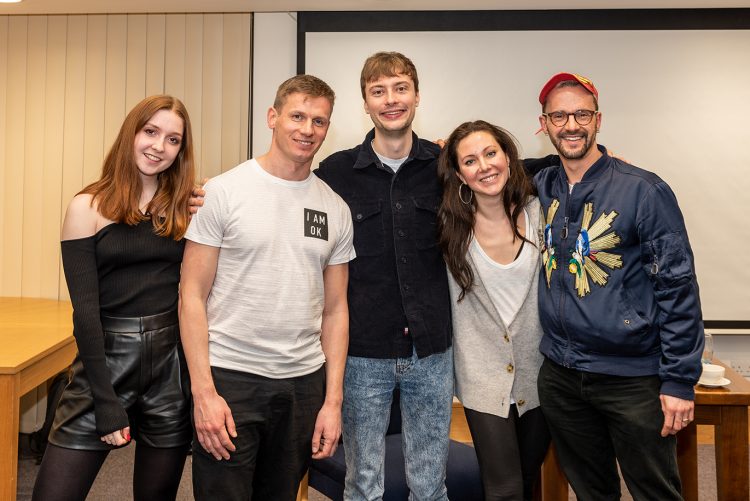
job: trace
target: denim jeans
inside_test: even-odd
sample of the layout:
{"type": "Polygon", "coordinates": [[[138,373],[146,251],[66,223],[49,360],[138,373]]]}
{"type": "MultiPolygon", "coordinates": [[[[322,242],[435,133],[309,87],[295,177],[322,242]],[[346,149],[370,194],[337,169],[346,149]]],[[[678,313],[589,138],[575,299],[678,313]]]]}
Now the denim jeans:
{"type": "Polygon", "coordinates": [[[453,392],[453,360],[452,347],[444,352],[419,359],[414,353],[410,358],[382,359],[348,357],[344,382],[343,433],[346,462],[346,476],[344,497],[345,501],[380,500],[384,491],[385,436],[388,425],[394,388],[399,388],[402,423],[403,448],[410,501],[424,501],[447,500],[445,481],[453,392]]]}
{"type": "Polygon", "coordinates": [[[545,358],[538,380],[540,401],[562,467],[579,500],[586,501],[619,500],[621,495],[617,463],[618,461],[628,489],[635,500],[681,500],[681,487],[676,456],[676,441],[674,436],[661,437],[660,433],[664,420],[659,397],[661,382],[658,376],[626,377],[583,372],[563,367],[545,358]]]}

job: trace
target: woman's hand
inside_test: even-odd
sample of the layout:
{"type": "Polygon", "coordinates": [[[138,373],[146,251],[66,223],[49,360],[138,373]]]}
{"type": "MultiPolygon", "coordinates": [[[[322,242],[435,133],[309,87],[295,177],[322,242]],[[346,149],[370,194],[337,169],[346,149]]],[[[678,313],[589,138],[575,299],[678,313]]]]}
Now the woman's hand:
{"type": "Polygon", "coordinates": [[[130,432],[130,428],[129,426],[111,433],[100,438],[100,440],[110,445],[117,447],[127,444],[131,439],[130,432]]]}
{"type": "Polygon", "coordinates": [[[209,178],[203,178],[200,183],[195,185],[191,193],[191,197],[189,199],[189,211],[191,215],[197,213],[198,209],[203,206],[205,194],[203,187],[208,181],[209,178]]]}

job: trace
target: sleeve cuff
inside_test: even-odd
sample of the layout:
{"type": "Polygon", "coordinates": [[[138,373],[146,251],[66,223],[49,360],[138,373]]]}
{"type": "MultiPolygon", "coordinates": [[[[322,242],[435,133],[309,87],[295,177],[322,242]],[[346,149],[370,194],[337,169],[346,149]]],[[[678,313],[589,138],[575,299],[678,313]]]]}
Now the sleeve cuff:
{"type": "Polygon", "coordinates": [[[686,400],[694,400],[695,396],[694,385],[676,381],[663,381],[661,387],[660,393],[666,395],[672,396],[686,400]]]}
{"type": "Polygon", "coordinates": [[[125,410],[119,402],[114,403],[101,404],[95,404],[95,409],[96,431],[100,437],[129,426],[129,422],[127,414],[125,410]]]}

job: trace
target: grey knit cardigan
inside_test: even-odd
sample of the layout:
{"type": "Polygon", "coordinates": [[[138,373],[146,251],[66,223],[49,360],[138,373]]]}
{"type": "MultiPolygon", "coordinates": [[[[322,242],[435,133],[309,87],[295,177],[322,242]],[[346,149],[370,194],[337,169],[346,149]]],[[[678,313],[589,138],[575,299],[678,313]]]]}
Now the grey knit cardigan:
{"type": "MultiPolygon", "coordinates": [[[[473,260],[467,252],[467,260],[474,273],[474,283],[461,302],[456,302],[461,289],[449,272],[449,282],[452,304],[455,387],[456,396],[466,408],[507,418],[509,413],[511,393],[515,399],[519,415],[538,406],[537,377],[543,358],[539,350],[539,344],[542,334],[537,305],[538,275],[540,267],[540,255],[537,251],[533,256],[537,266],[532,266],[525,288],[516,291],[525,298],[519,311],[510,325],[505,325],[490,298],[473,260]]],[[[538,198],[531,198],[525,207],[531,223],[532,234],[525,236],[540,248],[539,239],[540,212],[538,198]]]]}

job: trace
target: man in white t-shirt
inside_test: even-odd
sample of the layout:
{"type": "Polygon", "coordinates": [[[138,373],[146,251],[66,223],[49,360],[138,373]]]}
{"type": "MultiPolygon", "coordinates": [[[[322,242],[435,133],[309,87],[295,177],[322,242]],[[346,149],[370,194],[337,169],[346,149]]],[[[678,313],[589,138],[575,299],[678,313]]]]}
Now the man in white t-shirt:
{"type": "Polygon", "coordinates": [[[207,183],[204,206],[191,220],[182,267],[180,324],[182,340],[191,378],[195,430],[193,464],[195,499],[256,499],[295,500],[299,482],[313,459],[333,455],[340,435],[343,376],[348,343],[348,316],[347,297],[348,263],[354,256],[351,213],[344,201],[310,171],[313,157],[326,137],[335,94],[325,82],[308,75],[292,77],[279,87],[274,105],[268,110],[267,121],[273,132],[270,151],[220,175],[207,183]]]}

